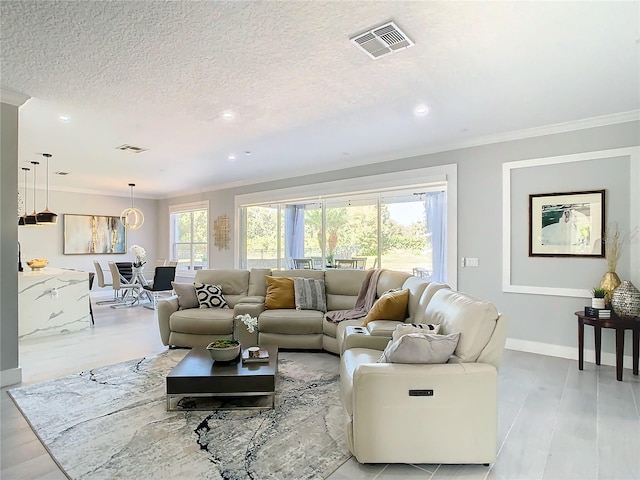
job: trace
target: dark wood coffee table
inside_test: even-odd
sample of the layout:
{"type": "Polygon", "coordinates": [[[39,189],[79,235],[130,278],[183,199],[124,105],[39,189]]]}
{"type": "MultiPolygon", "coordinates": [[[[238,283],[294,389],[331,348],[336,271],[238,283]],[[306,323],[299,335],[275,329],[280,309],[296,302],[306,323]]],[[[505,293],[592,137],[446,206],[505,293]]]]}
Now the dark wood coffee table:
{"type": "Polygon", "coordinates": [[[217,362],[212,360],[208,351],[202,347],[194,347],[169,374],[166,379],[167,397],[167,410],[212,409],[208,407],[201,407],[195,406],[191,408],[183,406],[179,408],[173,404],[176,399],[187,397],[248,397],[263,396],[270,397],[270,403],[267,407],[254,404],[245,406],[240,403],[236,405],[229,405],[227,401],[224,407],[213,408],[273,408],[275,404],[275,391],[278,357],[278,347],[266,347],[269,353],[269,361],[262,363],[243,363],[241,359],[236,362],[217,362]]]}

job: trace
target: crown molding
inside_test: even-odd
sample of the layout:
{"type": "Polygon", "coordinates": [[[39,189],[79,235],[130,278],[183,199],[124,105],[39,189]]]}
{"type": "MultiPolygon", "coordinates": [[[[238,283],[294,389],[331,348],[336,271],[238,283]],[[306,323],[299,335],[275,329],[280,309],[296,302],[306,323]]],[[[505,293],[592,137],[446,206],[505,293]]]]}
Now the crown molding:
{"type": "Polygon", "coordinates": [[[0,102],[18,107],[22,105],[32,97],[21,93],[8,90],[4,89],[0,89],[0,102]]]}

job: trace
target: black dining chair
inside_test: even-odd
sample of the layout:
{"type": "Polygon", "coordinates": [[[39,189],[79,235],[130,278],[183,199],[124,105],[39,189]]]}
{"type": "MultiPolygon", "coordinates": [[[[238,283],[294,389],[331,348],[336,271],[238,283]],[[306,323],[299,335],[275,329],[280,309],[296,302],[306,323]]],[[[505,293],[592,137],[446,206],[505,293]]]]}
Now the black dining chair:
{"type": "Polygon", "coordinates": [[[91,323],[93,325],[95,324],[94,320],[94,316],[92,308],[92,304],[91,299],[90,292],[92,288],[94,282],[95,274],[94,272],[88,272],[89,278],[89,297],[88,295],[89,301],[89,307],[90,311],[91,323]]]}
{"type": "Polygon", "coordinates": [[[133,267],[132,262],[114,262],[121,277],[128,282],[131,282],[133,275],[133,267]]]}
{"type": "Polygon", "coordinates": [[[175,280],[176,266],[159,266],[155,268],[153,282],[149,285],[142,286],[145,291],[153,293],[152,306],[144,306],[150,308],[157,309],[158,293],[159,292],[169,291],[173,289],[172,282],[175,280]]]}

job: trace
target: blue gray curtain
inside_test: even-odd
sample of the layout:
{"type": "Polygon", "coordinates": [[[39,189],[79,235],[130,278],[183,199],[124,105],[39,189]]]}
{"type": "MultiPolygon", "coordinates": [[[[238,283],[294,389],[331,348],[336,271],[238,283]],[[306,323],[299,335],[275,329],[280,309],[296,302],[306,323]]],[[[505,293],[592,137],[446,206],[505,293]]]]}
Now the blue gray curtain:
{"type": "Polygon", "coordinates": [[[432,281],[441,282],[446,282],[446,202],[446,192],[442,191],[430,192],[425,194],[424,203],[426,218],[426,227],[432,243],[433,266],[432,281]]]}
{"type": "Polygon", "coordinates": [[[305,204],[298,205],[286,205],[285,212],[285,223],[284,228],[285,232],[285,260],[288,268],[293,268],[293,258],[304,258],[304,222],[305,204]]]}

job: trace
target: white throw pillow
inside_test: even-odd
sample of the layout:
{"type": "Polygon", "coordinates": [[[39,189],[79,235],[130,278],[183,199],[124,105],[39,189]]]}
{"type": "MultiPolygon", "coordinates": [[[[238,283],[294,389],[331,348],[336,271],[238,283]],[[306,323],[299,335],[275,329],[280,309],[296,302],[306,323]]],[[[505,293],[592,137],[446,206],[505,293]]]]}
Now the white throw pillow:
{"type": "Polygon", "coordinates": [[[413,333],[401,336],[397,341],[390,341],[377,363],[427,364],[439,364],[446,363],[456,348],[460,335],[459,333],[444,335],[413,333]]]}
{"type": "Polygon", "coordinates": [[[435,334],[439,333],[440,326],[433,324],[418,324],[400,323],[395,329],[392,334],[392,340],[394,342],[404,335],[414,333],[435,334]]]}
{"type": "Polygon", "coordinates": [[[222,289],[220,285],[213,285],[198,283],[194,283],[199,304],[199,308],[229,308],[227,303],[222,293],[222,289]]]}

